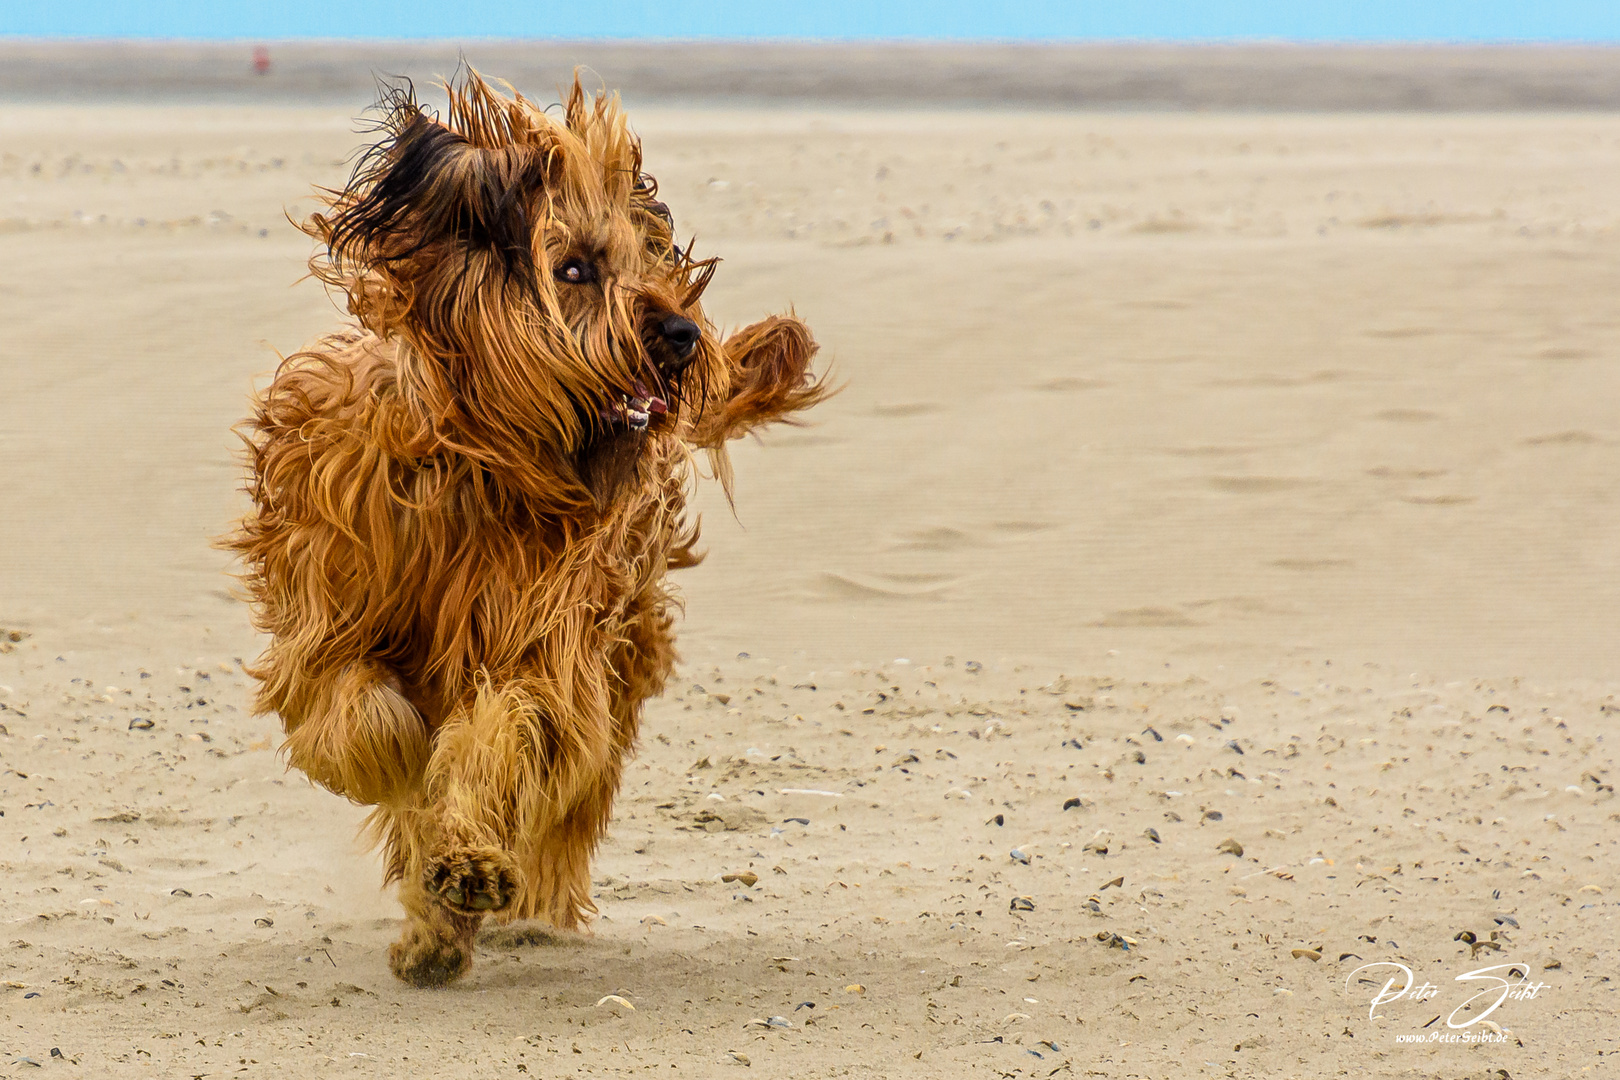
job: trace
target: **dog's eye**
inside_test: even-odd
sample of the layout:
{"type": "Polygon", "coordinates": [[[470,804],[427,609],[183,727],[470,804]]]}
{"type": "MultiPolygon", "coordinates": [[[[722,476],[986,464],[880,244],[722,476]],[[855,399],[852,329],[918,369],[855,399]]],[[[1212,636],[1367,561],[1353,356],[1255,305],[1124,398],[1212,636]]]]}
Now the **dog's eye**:
{"type": "Polygon", "coordinates": [[[593,264],[579,257],[570,257],[559,263],[554,270],[554,276],[558,281],[570,284],[585,284],[596,280],[596,272],[593,264]]]}

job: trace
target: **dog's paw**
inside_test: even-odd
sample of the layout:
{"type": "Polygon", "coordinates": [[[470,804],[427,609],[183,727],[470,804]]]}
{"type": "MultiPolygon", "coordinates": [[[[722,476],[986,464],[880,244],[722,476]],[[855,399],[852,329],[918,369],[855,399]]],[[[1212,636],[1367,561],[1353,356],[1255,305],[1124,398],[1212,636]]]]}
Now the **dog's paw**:
{"type": "Polygon", "coordinates": [[[390,969],[403,982],[419,988],[442,987],[466,974],[472,965],[473,952],[470,942],[444,938],[419,925],[408,926],[403,937],[390,946],[388,957],[390,969]]]}
{"type": "Polygon", "coordinates": [[[504,910],[515,901],[518,889],[518,876],[514,860],[507,852],[492,846],[449,850],[429,859],[424,871],[423,881],[427,891],[452,910],[469,914],[491,914],[504,910]]]}

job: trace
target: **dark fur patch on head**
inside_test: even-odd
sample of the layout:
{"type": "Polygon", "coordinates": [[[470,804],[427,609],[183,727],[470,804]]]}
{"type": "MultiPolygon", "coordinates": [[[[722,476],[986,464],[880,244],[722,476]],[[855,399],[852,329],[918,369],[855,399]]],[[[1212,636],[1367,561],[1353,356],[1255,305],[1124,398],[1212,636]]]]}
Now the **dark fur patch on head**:
{"type": "Polygon", "coordinates": [[[405,262],[428,251],[441,258],[447,248],[494,254],[505,274],[532,289],[534,281],[531,211],[534,200],[544,183],[545,157],[537,148],[514,146],[477,148],[468,136],[437,122],[405,89],[384,100],[383,130],[389,133],[361,160],[347,190],[364,193],[329,220],[328,248],[333,262],[364,270],[405,262]]]}

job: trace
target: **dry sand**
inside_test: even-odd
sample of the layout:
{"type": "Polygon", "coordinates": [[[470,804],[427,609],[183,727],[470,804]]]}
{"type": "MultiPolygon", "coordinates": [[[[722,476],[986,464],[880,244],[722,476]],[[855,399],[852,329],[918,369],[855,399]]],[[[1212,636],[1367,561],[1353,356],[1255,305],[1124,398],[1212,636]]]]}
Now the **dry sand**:
{"type": "Polygon", "coordinates": [[[282,217],[344,174],[352,109],[10,106],[0,120],[0,622],[26,636],[0,658],[0,1075],[360,1075],[1567,1077],[1612,1073],[1617,1005],[1615,757],[1620,447],[1614,407],[1620,346],[1620,116],[1173,115],[765,110],[643,111],[635,118],[678,223],[724,259],[710,311],[731,325],[794,303],[849,386],[810,426],[738,447],[737,517],[705,492],[709,563],[686,574],[685,664],[671,694],[648,707],[645,743],[599,861],[595,936],[495,931],[468,980],[442,993],[404,989],[383,965],[399,912],[352,836],[361,813],[282,771],[275,719],[250,717],[239,661],[259,648],[209,541],[239,508],[230,434],[253,378],[339,316],[301,270],[309,245],[282,217]],[[1428,1042],[1473,990],[1458,974],[1512,962],[1544,989],[1493,1012],[1504,1042],[1428,1042]],[[1368,1009],[1389,961],[1406,964],[1438,994],[1368,1009]]]}

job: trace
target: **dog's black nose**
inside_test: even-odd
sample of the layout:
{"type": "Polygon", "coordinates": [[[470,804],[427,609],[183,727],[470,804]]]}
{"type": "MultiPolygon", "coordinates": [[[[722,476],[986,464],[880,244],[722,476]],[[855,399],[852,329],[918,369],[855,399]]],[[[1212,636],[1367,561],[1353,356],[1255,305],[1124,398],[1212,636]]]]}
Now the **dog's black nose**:
{"type": "Polygon", "coordinates": [[[682,316],[673,314],[666,317],[659,325],[659,333],[668,344],[676,357],[684,361],[692,353],[701,337],[701,329],[695,322],[682,316]]]}

